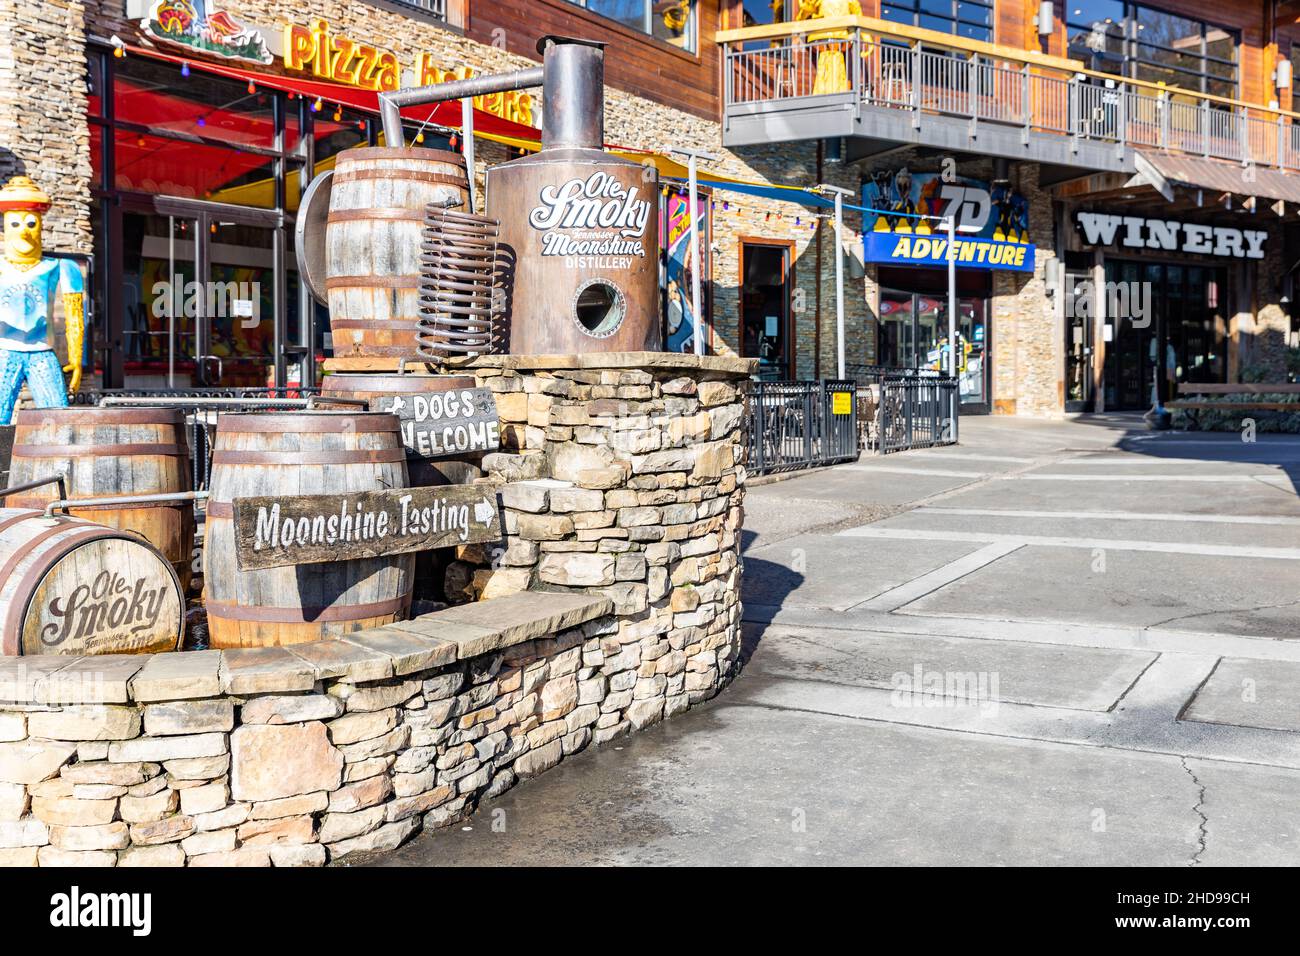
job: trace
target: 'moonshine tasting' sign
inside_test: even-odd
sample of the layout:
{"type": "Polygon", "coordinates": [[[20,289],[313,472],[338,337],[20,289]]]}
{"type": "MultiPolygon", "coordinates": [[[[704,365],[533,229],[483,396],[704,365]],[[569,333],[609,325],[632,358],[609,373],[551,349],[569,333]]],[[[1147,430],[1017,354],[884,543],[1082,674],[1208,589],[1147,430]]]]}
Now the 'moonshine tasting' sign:
{"type": "Polygon", "coordinates": [[[362,493],[238,498],[233,501],[237,560],[240,571],[368,558],[501,539],[502,533],[497,497],[501,485],[497,483],[397,489],[362,493]]]}

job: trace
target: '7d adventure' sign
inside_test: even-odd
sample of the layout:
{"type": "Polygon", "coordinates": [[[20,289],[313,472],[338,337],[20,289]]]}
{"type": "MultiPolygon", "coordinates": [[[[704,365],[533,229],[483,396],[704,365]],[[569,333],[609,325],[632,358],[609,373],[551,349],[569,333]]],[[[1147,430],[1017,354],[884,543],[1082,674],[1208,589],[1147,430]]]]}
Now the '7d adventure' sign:
{"type": "Polygon", "coordinates": [[[369,558],[450,546],[499,540],[502,534],[497,499],[500,483],[397,489],[364,493],[237,498],[233,503],[238,568],[248,570],[369,558]]]}

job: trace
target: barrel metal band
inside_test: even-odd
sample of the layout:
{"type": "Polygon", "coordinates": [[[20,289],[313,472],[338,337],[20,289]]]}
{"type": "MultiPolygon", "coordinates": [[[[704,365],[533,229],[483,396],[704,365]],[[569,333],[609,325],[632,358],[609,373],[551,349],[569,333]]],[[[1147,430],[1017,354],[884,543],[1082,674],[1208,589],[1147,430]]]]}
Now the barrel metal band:
{"type": "Polygon", "coordinates": [[[413,209],[401,207],[379,207],[351,210],[331,210],[328,216],[327,225],[339,222],[368,221],[409,221],[423,224],[425,216],[423,209],[413,209]]]}
{"type": "Polygon", "coordinates": [[[374,603],[349,605],[335,605],[319,608],[302,608],[259,606],[250,606],[208,599],[206,605],[209,616],[222,620],[285,624],[350,621],[399,614],[409,606],[411,594],[407,593],[396,598],[374,603]]]}
{"type": "Polygon", "coordinates": [[[231,434],[258,433],[280,434],[290,432],[301,434],[308,433],[358,434],[365,433],[395,433],[397,429],[391,416],[359,409],[355,412],[323,415],[313,415],[272,413],[251,415],[223,415],[217,432],[218,454],[224,453],[220,447],[225,437],[231,434]]]}
{"type": "Polygon", "coordinates": [[[142,444],[98,445],[14,445],[12,452],[13,458],[54,458],[87,457],[105,458],[110,457],[188,457],[188,449],[186,445],[170,444],[142,444]]]}
{"type": "Polygon", "coordinates": [[[316,465],[381,464],[405,461],[405,448],[396,449],[313,451],[215,451],[212,457],[213,465],[316,465]]]}
{"type": "Polygon", "coordinates": [[[27,409],[18,412],[14,424],[19,428],[54,425],[62,426],[73,425],[139,424],[172,427],[184,424],[185,415],[183,410],[157,407],[133,408],[106,406],[97,406],[90,409],[27,409]]]}
{"type": "Polygon", "coordinates": [[[459,186],[464,190],[467,186],[467,177],[463,171],[460,175],[413,170],[373,169],[349,169],[335,172],[332,185],[336,186],[342,183],[379,180],[389,182],[399,179],[404,182],[411,181],[459,186]]]}
{"type": "Polygon", "coordinates": [[[335,276],[326,278],[326,289],[367,288],[404,288],[417,289],[421,277],[417,275],[373,275],[351,276],[335,276]]]}
{"type": "Polygon", "coordinates": [[[386,330],[401,331],[415,331],[419,329],[420,321],[394,320],[337,320],[331,320],[331,329],[353,329],[382,331],[386,330]]]}

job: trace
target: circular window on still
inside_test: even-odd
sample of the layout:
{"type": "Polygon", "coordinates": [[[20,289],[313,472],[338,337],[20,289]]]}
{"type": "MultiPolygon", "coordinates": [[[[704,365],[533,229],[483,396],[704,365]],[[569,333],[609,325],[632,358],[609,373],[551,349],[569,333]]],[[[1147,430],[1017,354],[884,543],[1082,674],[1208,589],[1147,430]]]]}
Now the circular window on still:
{"type": "Polygon", "coordinates": [[[574,320],[583,332],[596,338],[604,338],[614,334],[622,324],[626,311],[626,303],[623,293],[607,279],[593,278],[579,286],[574,299],[574,320]]]}

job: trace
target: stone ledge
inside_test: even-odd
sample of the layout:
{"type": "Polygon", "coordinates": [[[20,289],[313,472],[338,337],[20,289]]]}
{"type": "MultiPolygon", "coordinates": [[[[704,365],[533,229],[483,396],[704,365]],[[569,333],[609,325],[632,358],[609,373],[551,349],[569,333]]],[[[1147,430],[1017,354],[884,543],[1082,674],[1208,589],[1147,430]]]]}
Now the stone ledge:
{"type": "MultiPolygon", "coordinates": [[[[443,370],[458,370],[496,368],[521,370],[620,369],[631,368],[652,371],[657,369],[720,373],[725,375],[746,378],[757,372],[758,359],[727,356],[697,356],[683,353],[637,352],[594,353],[555,355],[497,355],[444,359],[436,365],[443,370]]],[[[383,360],[360,358],[334,358],[325,360],[326,371],[365,371],[380,370],[383,360]]],[[[416,374],[424,365],[413,365],[409,371],[416,374]]]]}
{"type": "Polygon", "coordinates": [[[454,606],[406,621],[349,635],[344,639],[291,646],[133,655],[0,657],[0,702],[38,706],[82,703],[141,703],[275,692],[310,691],[318,680],[343,679],[354,683],[381,680],[442,666],[559,632],[614,612],[613,602],[603,596],[572,592],[527,591],[470,605],[454,606]]]}

